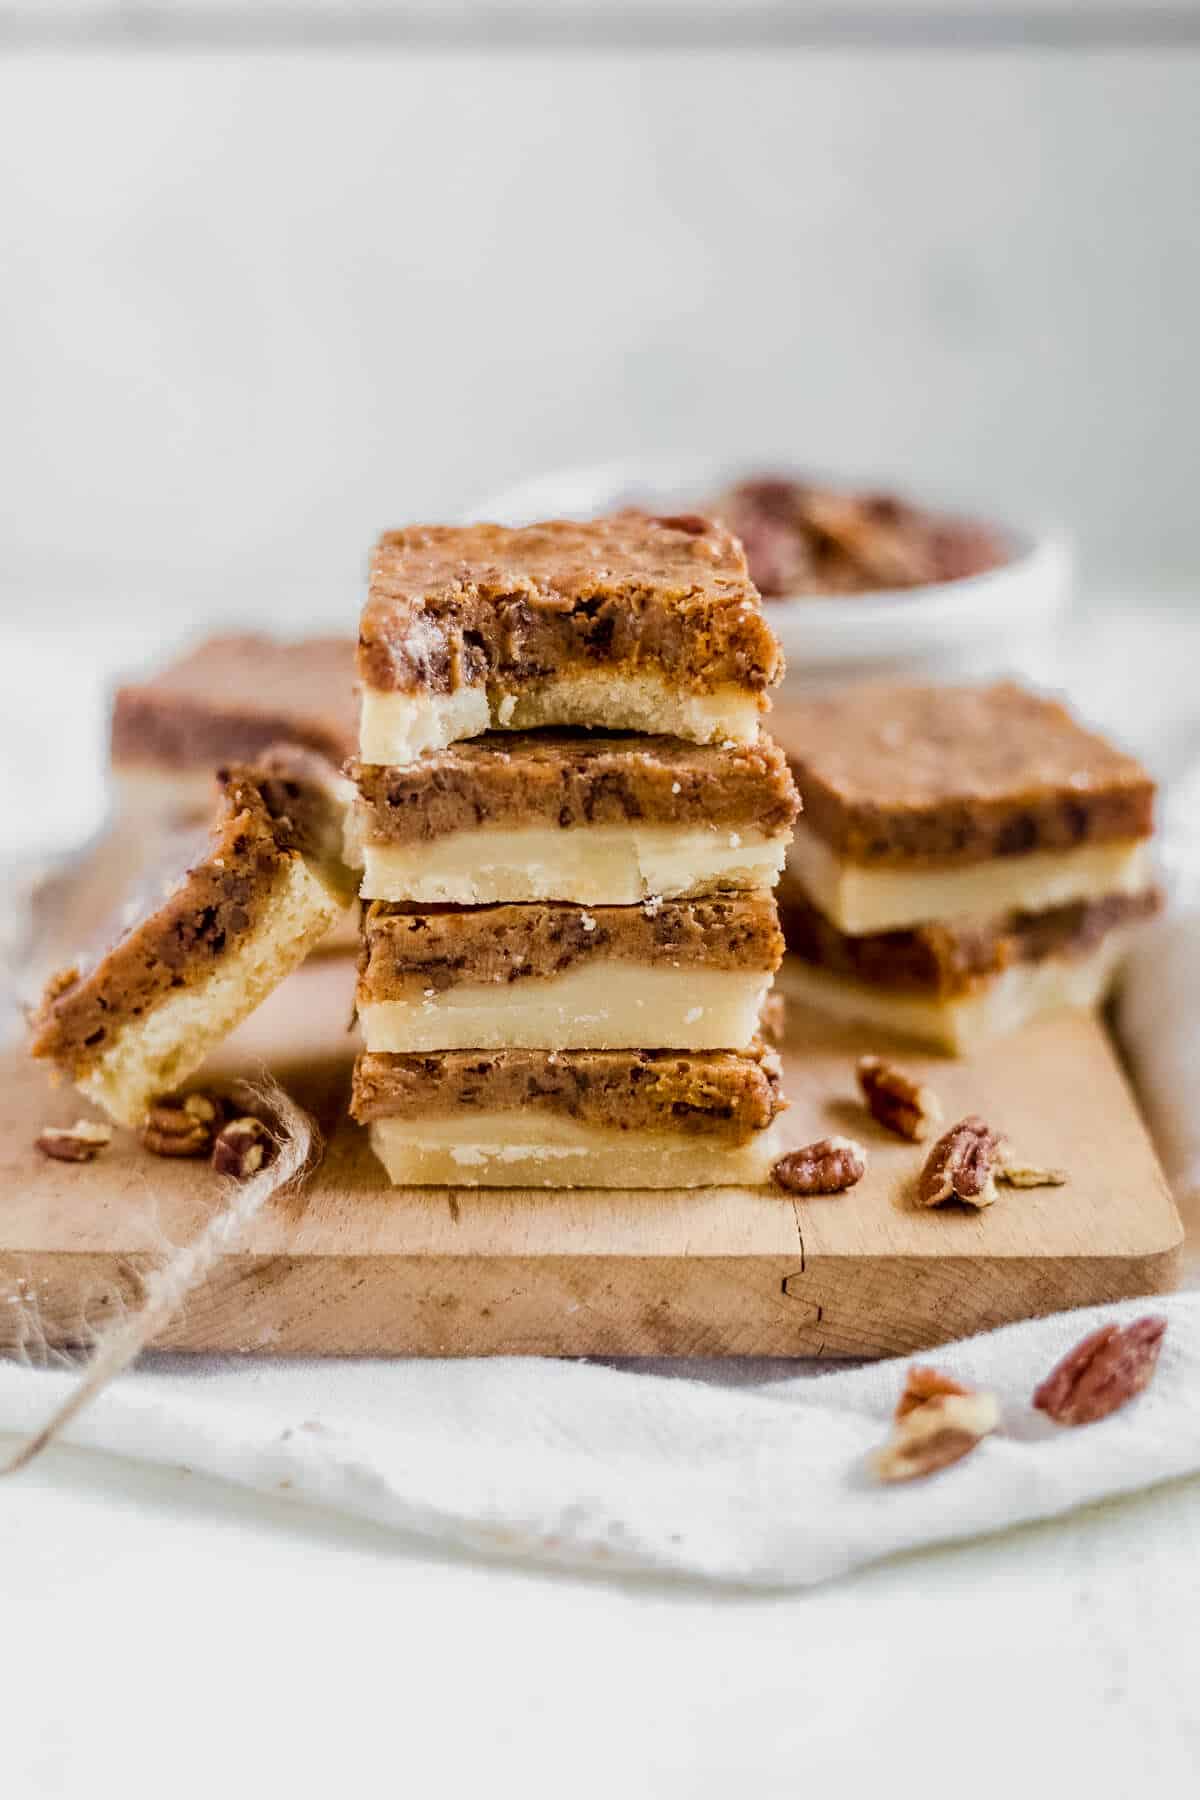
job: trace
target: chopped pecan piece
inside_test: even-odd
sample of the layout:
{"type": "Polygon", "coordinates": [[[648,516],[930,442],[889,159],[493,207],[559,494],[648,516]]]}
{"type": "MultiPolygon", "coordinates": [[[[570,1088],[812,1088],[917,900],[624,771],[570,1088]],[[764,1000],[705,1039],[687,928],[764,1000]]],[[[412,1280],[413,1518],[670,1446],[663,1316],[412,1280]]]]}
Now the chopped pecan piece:
{"type": "Polygon", "coordinates": [[[790,1152],[776,1162],[772,1171],[775,1181],[788,1191],[808,1195],[834,1194],[851,1188],[863,1178],[867,1164],[866,1153],[862,1146],[845,1137],[829,1137],[790,1152]]]}
{"type": "Polygon", "coordinates": [[[954,1126],[938,1140],[931,1151],[919,1178],[917,1195],[920,1206],[934,1207],[955,1199],[980,1209],[989,1205],[996,1199],[994,1166],[999,1140],[980,1117],[970,1116],[954,1126]]]}
{"type": "Polygon", "coordinates": [[[1087,1335],[1052,1371],[1034,1393],[1032,1404],[1060,1424],[1071,1426],[1085,1425],[1105,1418],[1142,1392],[1153,1377],[1167,1326],[1166,1318],[1149,1314],[1123,1328],[1112,1323],[1087,1335]]]}
{"type": "Polygon", "coordinates": [[[931,1366],[913,1365],[907,1371],[906,1384],[897,1403],[895,1418],[899,1420],[918,1407],[934,1399],[949,1396],[965,1396],[973,1391],[931,1366]]]}
{"type": "Polygon", "coordinates": [[[258,1119],[251,1116],[243,1116],[230,1121],[220,1132],[214,1144],[212,1162],[214,1169],[220,1174],[243,1181],[258,1172],[273,1155],[274,1143],[265,1125],[258,1119]]]}
{"type": "Polygon", "coordinates": [[[984,1436],[995,1430],[1000,1418],[995,1396],[985,1393],[941,1393],[898,1415],[891,1438],[872,1458],[875,1473],[881,1481],[896,1482],[927,1476],[963,1458],[976,1448],[984,1436]]]}
{"type": "Polygon", "coordinates": [[[144,1147],[156,1155],[179,1158],[189,1158],[207,1154],[221,1125],[225,1110],[220,1100],[207,1094],[197,1092],[182,1096],[162,1096],[152,1104],[140,1134],[144,1147]]]}
{"type": "Polygon", "coordinates": [[[857,1065],[858,1082],[869,1112],[885,1128],[910,1141],[918,1142],[927,1137],[932,1126],[942,1119],[942,1108],[935,1094],[899,1068],[876,1056],[863,1055],[857,1065]]]}
{"type": "Polygon", "coordinates": [[[995,1169],[995,1179],[999,1182],[1013,1187],[1029,1189],[1046,1186],[1060,1186],[1066,1184],[1068,1178],[1065,1170],[1057,1168],[1042,1168],[1022,1163],[1006,1156],[995,1169]]]}
{"type": "Polygon", "coordinates": [[[112,1134],[110,1127],[80,1118],[71,1128],[45,1127],[35,1141],[35,1147],[50,1159],[66,1162],[79,1163],[91,1161],[111,1142],[112,1134]]]}

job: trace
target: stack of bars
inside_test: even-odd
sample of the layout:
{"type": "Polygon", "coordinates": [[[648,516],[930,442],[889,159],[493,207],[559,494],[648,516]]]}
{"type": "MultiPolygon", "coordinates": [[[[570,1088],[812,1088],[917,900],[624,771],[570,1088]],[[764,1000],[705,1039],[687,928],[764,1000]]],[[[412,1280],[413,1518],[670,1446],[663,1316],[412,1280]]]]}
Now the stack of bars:
{"type": "Polygon", "coordinates": [[[375,554],[359,643],[362,717],[352,849],[365,874],[357,1005],[366,1047],[355,1068],[353,1106],[393,1184],[672,1187],[766,1181],[778,1150],[779,1060],[760,1038],[760,1016],[784,949],[773,895],[799,804],[784,757],[758,726],[783,663],[736,539],[706,520],[625,514],[587,524],[415,528],[383,537],[375,554]]]}
{"type": "Polygon", "coordinates": [[[806,702],[781,718],[779,735],[805,798],[805,817],[790,851],[780,900],[789,950],[787,992],[838,1017],[911,1036],[960,1054],[1051,1011],[1093,1005],[1104,998],[1131,937],[1161,906],[1150,850],[1155,794],[1153,779],[1139,763],[1082,726],[1055,700],[1003,683],[953,688],[870,683],[806,702]]]}

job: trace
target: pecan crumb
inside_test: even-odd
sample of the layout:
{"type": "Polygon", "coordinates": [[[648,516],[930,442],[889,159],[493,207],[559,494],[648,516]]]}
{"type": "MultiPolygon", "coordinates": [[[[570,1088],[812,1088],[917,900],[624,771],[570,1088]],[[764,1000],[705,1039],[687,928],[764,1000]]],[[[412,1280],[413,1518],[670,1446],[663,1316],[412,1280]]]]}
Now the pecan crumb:
{"type": "Polygon", "coordinates": [[[92,1161],[111,1142],[112,1134],[110,1127],[80,1118],[71,1128],[45,1127],[35,1141],[35,1147],[50,1159],[66,1162],[79,1163],[92,1161]]]}
{"type": "Polygon", "coordinates": [[[1032,1405],[1060,1424],[1071,1426],[1084,1425],[1101,1420],[1117,1410],[1145,1389],[1154,1374],[1167,1325],[1165,1317],[1149,1314],[1123,1328],[1113,1323],[1099,1328],[1088,1335],[1060,1361],[1034,1393],[1032,1405]]]}
{"type": "Polygon", "coordinates": [[[872,1457],[873,1469],[881,1481],[898,1482],[927,1476],[967,1456],[999,1423],[999,1408],[994,1396],[986,1392],[942,1392],[897,1415],[890,1440],[872,1457]]]}
{"type": "Polygon", "coordinates": [[[935,1368],[924,1365],[911,1365],[907,1371],[906,1384],[897,1403],[895,1418],[899,1420],[918,1407],[936,1398],[947,1396],[965,1396],[973,1391],[935,1368]]]}
{"type": "Polygon", "coordinates": [[[208,1154],[224,1115],[223,1103],[216,1097],[200,1091],[183,1096],[162,1096],[152,1103],[140,1133],[143,1146],[154,1154],[167,1157],[188,1158],[208,1154]]]}
{"type": "Polygon", "coordinates": [[[776,1182],[787,1191],[808,1195],[826,1195],[845,1191],[857,1184],[864,1176],[867,1164],[866,1152],[862,1146],[845,1137],[829,1137],[783,1155],[773,1166],[772,1174],[776,1182]]]}
{"type": "Polygon", "coordinates": [[[212,1164],[217,1173],[239,1180],[247,1179],[259,1171],[273,1156],[274,1146],[270,1133],[261,1121],[251,1116],[243,1116],[230,1121],[217,1136],[213,1149],[212,1164]]]}
{"type": "Polygon", "coordinates": [[[995,1177],[998,1182],[1017,1188],[1030,1188],[1065,1185],[1068,1179],[1066,1170],[1055,1168],[1042,1168],[1032,1165],[1028,1165],[1006,1157],[996,1168],[995,1177]]]}
{"type": "Polygon", "coordinates": [[[918,1203],[924,1207],[934,1207],[955,1199],[980,1209],[991,1205],[996,1197],[994,1165],[1000,1141],[979,1116],[969,1116],[951,1128],[934,1144],[919,1178],[917,1193],[918,1203]]]}
{"type": "Polygon", "coordinates": [[[942,1109],[937,1096],[902,1070],[877,1056],[865,1055],[858,1060],[857,1073],[859,1085],[869,1112],[885,1128],[910,1141],[919,1142],[928,1136],[931,1127],[941,1121],[942,1109]]]}

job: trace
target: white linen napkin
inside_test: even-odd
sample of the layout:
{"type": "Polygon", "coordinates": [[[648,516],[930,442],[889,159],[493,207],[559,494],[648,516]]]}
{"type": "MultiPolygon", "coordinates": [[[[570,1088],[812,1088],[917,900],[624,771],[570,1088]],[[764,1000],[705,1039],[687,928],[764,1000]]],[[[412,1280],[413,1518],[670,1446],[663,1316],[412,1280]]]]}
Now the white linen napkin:
{"type": "MultiPolygon", "coordinates": [[[[66,1441],[148,1461],[182,1464],[200,1473],[357,1516],[440,1543],[602,1569],[651,1570],[732,1583],[806,1585],[903,1549],[984,1533],[1200,1470],[1200,1295],[1188,1294],[1022,1324],[931,1353],[936,1365],[1000,1395],[1005,1429],[959,1465],[911,1486],[880,1488],[865,1469],[865,1454],[884,1438],[906,1365],[890,1363],[830,1374],[827,1365],[729,1363],[620,1368],[538,1359],[301,1362],[148,1358],[69,1426],[66,1441]],[[1029,1410],[1030,1393],[1059,1357],[1099,1320],[1128,1319],[1148,1310],[1165,1314],[1170,1324],[1157,1378],[1145,1395],[1106,1422],[1062,1431],[1029,1410]]],[[[1116,730],[1171,780],[1164,835],[1174,909],[1129,964],[1118,1017],[1132,1071],[1186,1213],[1200,1189],[1200,1109],[1195,1096],[1200,1008],[1200,816],[1200,729],[1189,684],[1200,647],[1200,622],[1172,611],[1149,619],[1143,610],[1131,626],[1115,616],[1081,633],[1071,689],[1086,713],[1116,730]]],[[[0,1363],[0,1432],[24,1434],[42,1423],[75,1376],[0,1363]]]]}
{"type": "MultiPolygon", "coordinates": [[[[937,1350],[935,1364],[1000,1397],[1003,1428],[961,1462],[926,1480],[884,1487],[865,1462],[885,1436],[907,1364],[897,1362],[738,1387],[596,1365],[533,1359],[192,1364],[164,1357],[112,1387],[67,1429],[68,1441],[121,1455],[185,1468],[305,1504],[340,1511],[421,1540],[484,1553],[611,1572],[643,1571],[738,1585],[794,1587],[817,1583],[897,1552],[995,1531],[1200,1470],[1200,1294],[1055,1316],[937,1350]],[[1144,1395],[1102,1423],[1060,1428],[1029,1408],[1033,1389],[1065,1351],[1101,1320],[1129,1320],[1151,1309],[1170,1319],[1157,1375],[1144,1395]]],[[[33,1429],[73,1378],[0,1365],[0,1422],[9,1431],[33,1429]]]]}

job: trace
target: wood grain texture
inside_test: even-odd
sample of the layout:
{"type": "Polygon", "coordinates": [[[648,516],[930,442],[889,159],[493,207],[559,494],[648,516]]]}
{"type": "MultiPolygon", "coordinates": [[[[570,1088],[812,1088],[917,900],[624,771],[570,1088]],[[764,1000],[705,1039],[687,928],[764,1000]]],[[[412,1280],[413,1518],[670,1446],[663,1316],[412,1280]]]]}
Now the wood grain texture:
{"type": "MultiPolygon", "coordinates": [[[[796,1144],[838,1130],[866,1143],[871,1163],[863,1184],[845,1196],[798,1201],[769,1189],[655,1192],[390,1189],[344,1108],[354,1044],[346,1029],[352,980],[351,959],[324,958],[301,971],[237,1033],[210,1071],[219,1078],[270,1068],[318,1119],[329,1140],[324,1160],[303,1195],[270,1209],[161,1342],[177,1349],[294,1353],[828,1356],[899,1354],[1025,1316],[1168,1289],[1176,1282],[1182,1234],[1177,1214],[1103,1027],[1082,1014],[1045,1021],[968,1063],[902,1053],[942,1097],[948,1119],[981,1110],[1028,1161],[1064,1165],[1072,1177],[1065,1188],[1005,1192],[987,1212],[915,1210],[910,1198],[922,1151],[888,1136],[865,1115],[854,1090],[854,1056],[881,1041],[796,1013],[785,1052],[789,1139],[796,1144]]],[[[92,1165],[47,1162],[32,1145],[43,1123],[69,1123],[85,1110],[72,1093],[48,1089],[43,1072],[15,1051],[4,1060],[0,1125],[0,1342],[11,1348],[35,1326],[54,1344],[78,1344],[118,1308],[136,1303],[144,1269],[199,1227],[217,1192],[208,1166],[153,1160],[125,1133],[92,1165]]]]}

